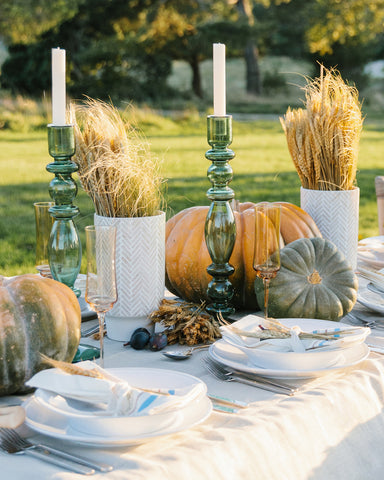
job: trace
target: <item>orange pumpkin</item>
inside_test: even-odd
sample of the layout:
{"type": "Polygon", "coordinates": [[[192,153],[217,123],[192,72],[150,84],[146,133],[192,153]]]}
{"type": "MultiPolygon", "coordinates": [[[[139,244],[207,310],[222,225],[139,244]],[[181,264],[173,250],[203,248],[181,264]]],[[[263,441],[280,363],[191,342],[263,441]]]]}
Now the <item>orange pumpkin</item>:
{"type": "MultiPolygon", "coordinates": [[[[212,278],[205,270],[212,262],[206,246],[204,232],[205,222],[209,206],[197,206],[183,210],[168,220],[166,227],[166,287],[174,294],[186,300],[198,303],[202,300],[208,300],[206,292],[208,284],[212,278]]],[[[235,293],[232,301],[236,308],[254,309],[258,307],[254,287],[254,282],[256,275],[253,269],[253,257],[255,237],[255,203],[247,202],[238,204],[237,209],[234,213],[236,224],[236,242],[229,263],[234,266],[236,272],[228,278],[234,287],[235,293]]],[[[284,202],[278,202],[281,206],[281,247],[300,238],[321,237],[321,233],[312,218],[302,209],[292,204],[284,202]]]]}

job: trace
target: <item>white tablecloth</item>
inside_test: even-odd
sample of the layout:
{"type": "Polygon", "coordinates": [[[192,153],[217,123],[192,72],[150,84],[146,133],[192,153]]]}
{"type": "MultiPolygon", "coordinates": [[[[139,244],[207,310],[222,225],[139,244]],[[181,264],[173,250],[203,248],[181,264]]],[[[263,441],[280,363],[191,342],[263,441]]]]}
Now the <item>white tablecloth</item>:
{"type": "MultiPolygon", "coordinates": [[[[224,414],[215,412],[202,424],[183,432],[160,438],[139,446],[101,449],[66,444],[65,449],[113,464],[116,469],[108,474],[96,474],[91,478],[109,480],[115,479],[182,480],[274,480],[354,480],[384,479],[384,455],[383,451],[384,431],[384,355],[373,354],[356,368],[305,382],[304,390],[292,397],[275,394],[242,384],[220,382],[207,373],[202,361],[205,351],[196,352],[189,360],[176,362],[166,358],[160,352],[136,351],[120,343],[105,339],[106,367],[151,367],[180,370],[201,378],[207,383],[209,392],[252,402],[251,406],[237,414],[224,414]]],[[[0,452],[0,478],[6,480],[40,480],[79,479],[84,477],[23,455],[10,455],[0,452]]],[[[33,438],[55,446],[60,445],[57,441],[36,434],[33,438]]],[[[14,397],[2,397],[0,404],[10,403],[14,397]]]]}

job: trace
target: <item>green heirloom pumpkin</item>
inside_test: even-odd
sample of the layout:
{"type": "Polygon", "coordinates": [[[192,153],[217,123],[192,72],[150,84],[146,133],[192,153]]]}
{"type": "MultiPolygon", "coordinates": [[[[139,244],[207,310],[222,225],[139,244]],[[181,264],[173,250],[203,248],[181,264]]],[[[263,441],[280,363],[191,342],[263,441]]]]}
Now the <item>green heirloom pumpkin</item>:
{"type": "MultiPolygon", "coordinates": [[[[276,277],[270,281],[268,309],[269,315],[276,318],[314,318],[338,321],[352,309],[357,300],[358,280],[349,263],[333,243],[322,238],[304,238],[295,241],[284,247],[281,251],[281,268],[276,277]]],[[[257,278],[255,282],[255,290],[259,305],[264,305],[264,292],[262,280],[257,278]]]]}
{"type": "Polygon", "coordinates": [[[0,276],[0,396],[23,391],[24,383],[40,370],[47,367],[41,360],[40,353],[44,354],[51,358],[71,362],[76,353],[80,338],[81,312],[79,302],[71,289],[62,283],[35,275],[21,275],[7,279],[0,276]]]}

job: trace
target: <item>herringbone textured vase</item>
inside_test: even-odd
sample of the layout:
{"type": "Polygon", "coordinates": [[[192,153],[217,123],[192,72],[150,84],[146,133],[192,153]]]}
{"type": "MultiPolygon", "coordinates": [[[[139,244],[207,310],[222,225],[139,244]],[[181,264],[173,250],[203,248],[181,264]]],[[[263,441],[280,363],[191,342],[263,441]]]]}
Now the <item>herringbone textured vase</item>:
{"type": "Polygon", "coordinates": [[[359,198],[360,192],[358,187],[352,190],[334,191],[330,191],[310,190],[301,188],[301,208],[307,212],[313,218],[324,238],[334,243],[339,250],[343,253],[354,269],[356,269],[359,219],[359,198]]]}
{"type": "Polygon", "coordinates": [[[117,226],[116,247],[116,272],[118,300],[109,314],[114,317],[141,317],[146,316],[158,307],[159,303],[164,296],[165,280],[165,213],[161,211],[159,215],[150,217],[130,218],[112,218],[95,215],[95,225],[113,225],[117,226]]]}

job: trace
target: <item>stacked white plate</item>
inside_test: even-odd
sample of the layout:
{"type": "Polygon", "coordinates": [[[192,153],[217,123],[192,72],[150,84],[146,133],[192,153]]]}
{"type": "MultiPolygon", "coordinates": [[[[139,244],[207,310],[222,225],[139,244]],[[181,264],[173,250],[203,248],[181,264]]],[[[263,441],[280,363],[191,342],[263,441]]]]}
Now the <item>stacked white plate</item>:
{"type": "MultiPolygon", "coordinates": [[[[210,347],[209,354],[216,361],[230,368],[248,373],[279,378],[310,378],[320,376],[336,370],[353,366],[365,359],[369,353],[369,347],[363,342],[370,332],[369,328],[359,330],[357,334],[350,335],[335,343],[335,348],[323,350],[320,348],[303,352],[283,352],[271,345],[267,348],[258,347],[254,348],[241,346],[230,340],[224,338],[216,342],[210,347]]],[[[295,318],[279,319],[279,322],[288,327],[299,326],[302,331],[309,332],[316,330],[335,329],[355,329],[351,325],[324,320],[295,318]]],[[[252,330],[263,320],[254,316],[248,316],[232,325],[242,330],[252,330]]]]}
{"type": "Polygon", "coordinates": [[[378,236],[362,239],[358,244],[358,251],[357,255],[358,261],[363,263],[375,269],[379,269],[384,268],[384,236],[378,236]]]}
{"type": "Polygon", "coordinates": [[[157,414],[137,416],[114,416],[106,415],[101,406],[67,398],[45,390],[37,389],[33,396],[25,403],[27,425],[35,431],[58,439],[90,445],[103,446],[134,445],[162,436],[188,429],[204,421],[210,414],[212,410],[212,405],[206,394],[206,385],[196,377],[181,372],[159,369],[136,368],[117,368],[106,370],[135,387],[150,389],[175,389],[192,388],[199,383],[203,385],[202,393],[192,402],[181,408],[157,414]]]}

